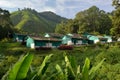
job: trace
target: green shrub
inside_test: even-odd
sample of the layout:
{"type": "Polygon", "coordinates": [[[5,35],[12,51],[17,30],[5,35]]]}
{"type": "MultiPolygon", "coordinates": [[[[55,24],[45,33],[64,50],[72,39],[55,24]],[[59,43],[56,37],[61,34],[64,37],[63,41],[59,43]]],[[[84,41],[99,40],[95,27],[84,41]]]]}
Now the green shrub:
{"type": "Polygon", "coordinates": [[[94,78],[96,70],[100,67],[104,60],[101,61],[97,66],[93,67],[90,70],[90,60],[87,58],[86,57],[85,63],[81,71],[80,70],[80,66],[76,64],[74,59],[76,58],[71,57],[69,60],[68,58],[65,54],[64,58],[65,58],[64,60],[65,64],[64,68],[60,68],[62,67],[57,64],[55,65],[57,66],[52,68],[56,68],[56,71],[53,71],[51,75],[50,73],[48,76],[48,71],[47,71],[49,67],[50,61],[49,61],[52,56],[52,54],[49,55],[45,57],[42,63],[39,68],[39,70],[33,71],[32,67],[30,67],[31,61],[32,63],[33,55],[34,54],[28,54],[20,58],[20,60],[11,68],[9,70],[2,78],[2,80],[24,80],[22,79],[27,80],[57,80],[55,79],[64,80],[80,80],[78,79],[85,80],[92,80],[94,78]],[[29,74],[28,72],[29,70],[29,74]]]}
{"type": "Polygon", "coordinates": [[[2,78],[2,80],[21,80],[26,78],[28,70],[29,70],[29,67],[32,61],[33,55],[32,54],[28,54],[23,57],[21,57],[19,61],[11,68],[9,70],[2,78]]]}

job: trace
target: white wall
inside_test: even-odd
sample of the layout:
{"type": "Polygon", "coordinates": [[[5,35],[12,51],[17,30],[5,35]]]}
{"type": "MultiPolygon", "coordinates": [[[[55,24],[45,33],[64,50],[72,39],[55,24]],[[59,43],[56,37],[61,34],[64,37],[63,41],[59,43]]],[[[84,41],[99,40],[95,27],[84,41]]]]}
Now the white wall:
{"type": "Polygon", "coordinates": [[[78,40],[76,44],[77,45],[81,45],[82,44],[82,40],[78,40]]]}
{"type": "Polygon", "coordinates": [[[95,44],[101,41],[97,40],[99,39],[95,40],[94,41],[95,44]]]}
{"type": "Polygon", "coordinates": [[[108,39],[107,42],[112,42],[112,39],[108,39]]]}
{"type": "Polygon", "coordinates": [[[73,45],[72,41],[71,40],[67,42],[67,45],[73,45]]]}
{"type": "Polygon", "coordinates": [[[31,45],[31,49],[34,49],[35,48],[35,44],[33,42],[31,45]]]}

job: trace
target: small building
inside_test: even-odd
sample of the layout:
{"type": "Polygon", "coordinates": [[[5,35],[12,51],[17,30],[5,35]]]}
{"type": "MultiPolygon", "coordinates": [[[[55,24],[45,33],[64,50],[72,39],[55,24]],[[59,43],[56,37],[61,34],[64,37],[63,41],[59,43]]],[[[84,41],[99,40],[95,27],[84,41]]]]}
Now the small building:
{"type": "Polygon", "coordinates": [[[87,44],[88,42],[87,38],[84,37],[79,35],[80,34],[69,34],[65,35],[62,39],[62,44],[73,45],[78,45],[87,44]]]}
{"type": "Polygon", "coordinates": [[[94,34],[85,33],[82,35],[88,39],[88,44],[95,44],[99,42],[101,43],[105,43],[108,42],[108,38],[107,37],[92,35],[94,34]]]}
{"type": "Polygon", "coordinates": [[[83,37],[88,40],[85,42],[88,44],[94,44],[94,39],[89,38],[93,36],[93,35],[86,32],[82,34],[82,38],[83,37]]]}
{"type": "Polygon", "coordinates": [[[27,35],[25,34],[14,33],[13,36],[14,41],[20,42],[24,42],[25,39],[27,35]]]}
{"type": "Polygon", "coordinates": [[[97,36],[91,35],[89,35],[87,36],[88,40],[89,40],[95,44],[101,41],[99,39],[97,36]]]}
{"type": "Polygon", "coordinates": [[[50,47],[54,48],[55,47],[59,47],[61,45],[61,41],[62,40],[53,38],[39,37],[34,37],[28,36],[28,38],[26,42],[26,46],[29,47],[33,48],[32,47],[34,44],[34,47],[50,47]]]}
{"type": "Polygon", "coordinates": [[[98,37],[100,41],[100,43],[106,43],[108,39],[102,36],[98,36],[98,37]]]}
{"type": "Polygon", "coordinates": [[[68,44],[72,42],[71,37],[68,35],[64,35],[56,33],[46,33],[44,37],[49,38],[53,38],[62,40],[62,43],[60,44],[68,44]]]}
{"type": "Polygon", "coordinates": [[[104,36],[104,38],[107,38],[107,42],[109,43],[112,42],[112,37],[110,36],[104,36]]]}
{"type": "Polygon", "coordinates": [[[107,36],[103,37],[104,36],[98,36],[91,35],[87,36],[90,41],[93,41],[94,44],[99,43],[97,42],[103,43],[112,42],[112,38],[107,36]]]}
{"type": "Polygon", "coordinates": [[[74,45],[78,45],[87,44],[88,42],[87,38],[84,37],[79,35],[80,34],[73,34],[72,39],[72,43],[73,41],[74,45]]]}
{"type": "Polygon", "coordinates": [[[67,35],[65,35],[62,39],[62,44],[72,45],[73,44],[72,41],[71,37],[67,35]]]}

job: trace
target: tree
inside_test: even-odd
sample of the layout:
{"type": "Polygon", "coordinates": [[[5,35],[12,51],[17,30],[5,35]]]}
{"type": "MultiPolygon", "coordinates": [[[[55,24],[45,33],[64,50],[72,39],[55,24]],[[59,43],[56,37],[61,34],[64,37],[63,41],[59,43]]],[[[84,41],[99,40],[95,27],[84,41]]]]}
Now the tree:
{"type": "Polygon", "coordinates": [[[56,26],[55,32],[58,33],[64,34],[69,33],[78,33],[79,28],[76,21],[72,19],[67,20],[66,22],[62,22],[56,26]]]}
{"type": "Polygon", "coordinates": [[[0,7],[0,39],[7,37],[8,37],[8,33],[11,33],[12,31],[12,23],[10,19],[10,15],[9,11],[5,10],[2,10],[0,7]]]}
{"type": "Polygon", "coordinates": [[[75,20],[74,18],[73,20],[71,19],[66,22],[64,22],[64,26],[63,27],[63,23],[59,24],[59,27],[57,25],[56,29],[56,32],[58,32],[61,30],[62,32],[64,29],[64,33],[83,33],[87,32],[92,33],[109,34],[110,33],[110,29],[112,25],[112,22],[110,18],[106,12],[102,10],[101,10],[95,6],[93,6],[88,9],[80,12],[76,14],[75,20]],[[59,28],[59,31],[57,29],[59,28]]]}
{"type": "Polygon", "coordinates": [[[107,14],[108,13],[104,13],[106,12],[102,10],[98,10],[100,9],[95,6],[90,7],[88,10],[87,10],[80,12],[77,14],[75,20],[79,21],[78,22],[79,28],[79,33],[87,32],[92,33],[96,33],[97,32],[101,34],[109,34],[109,31],[111,27],[112,22],[111,21],[111,20],[107,14]]]}
{"type": "Polygon", "coordinates": [[[55,31],[56,33],[65,34],[66,33],[65,28],[65,22],[61,22],[61,23],[57,25],[55,31]]]}
{"type": "Polygon", "coordinates": [[[111,29],[111,34],[117,37],[120,37],[120,1],[118,0],[113,0],[113,7],[114,5],[116,9],[113,14],[113,27],[111,29]]]}
{"type": "Polygon", "coordinates": [[[120,0],[113,0],[113,7],[114,5],[116,9],[117,8],[120,7],[120,0]]]}

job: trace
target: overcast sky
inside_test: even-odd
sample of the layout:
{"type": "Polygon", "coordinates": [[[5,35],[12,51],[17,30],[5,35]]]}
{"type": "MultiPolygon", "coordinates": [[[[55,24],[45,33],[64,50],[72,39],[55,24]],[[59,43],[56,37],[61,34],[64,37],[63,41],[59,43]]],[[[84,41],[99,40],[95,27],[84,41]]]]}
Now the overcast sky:
{"type": "Polygon", "coordinates": [[[51,11],[63,17],[70,18],[74,18],[76,13],[83,10],[87,9],[92,6],[95,5],[101,9],[107,11],[107,12],[111,12],[114,8],[112,5],[112,0],[0,0],[0,8],[6,9],[10,11],[10,12],[15,11],[19,8],[24,9],[22,8],[27,7],[37,10],[38,12],[47,11],[51,11]]]}

